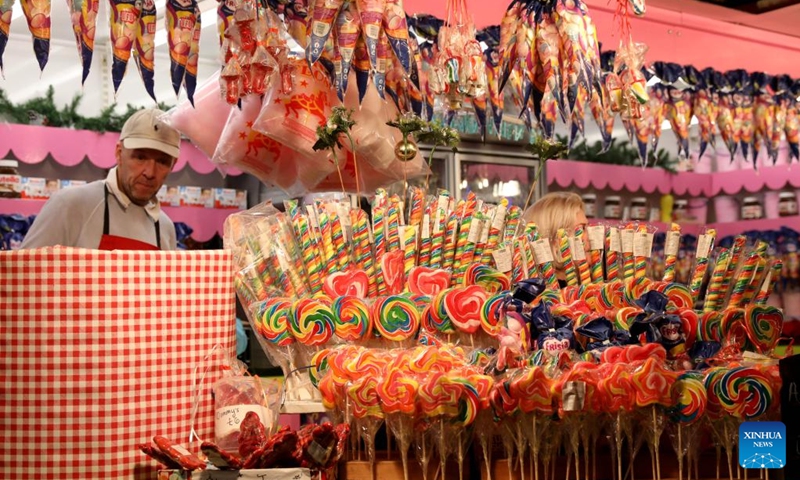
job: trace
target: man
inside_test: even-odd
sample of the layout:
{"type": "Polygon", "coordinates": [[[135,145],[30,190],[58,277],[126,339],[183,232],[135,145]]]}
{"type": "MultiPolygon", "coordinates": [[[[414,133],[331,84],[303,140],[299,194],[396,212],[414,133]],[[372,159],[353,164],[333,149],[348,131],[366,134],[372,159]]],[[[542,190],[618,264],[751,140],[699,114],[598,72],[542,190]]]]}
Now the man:
{"type": "Polygon", "coordinates": [[[156,195],[173,167],[180,151],[180,134],[159,119],[164,112],[157,109],[143,109],[132,115],[123,126],[116,148],[116,166],[110,170],[106,179],[56,192],[44,206],[25,238],[21,248],[34,248],[58,245],[106,250],[176,250],[176,235],[173,223],[161,210],[156,195]]]}

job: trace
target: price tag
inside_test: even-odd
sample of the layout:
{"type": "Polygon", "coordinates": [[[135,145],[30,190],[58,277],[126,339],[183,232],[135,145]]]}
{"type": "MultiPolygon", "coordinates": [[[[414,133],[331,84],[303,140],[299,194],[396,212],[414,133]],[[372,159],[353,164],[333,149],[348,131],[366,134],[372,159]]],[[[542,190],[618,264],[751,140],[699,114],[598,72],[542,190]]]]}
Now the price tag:
{"type": "Polygon", "coordinates": [[[497,270],[503,273],[511,272],[512,268],[512,251],[511,246],[506,243],[502,243],[498,248],[494,250],[492,254],[497,270]]]}
{"type": "Polygon", "coordinates": [[[611,227],[609,231],[610,233],[610,243],[609,250],[612,252],[621,252],[621,244],[620,233],[619,229],[615,228],[616,227],[611,227]]]}
{"type": "Polygon", "coordinates": [[[605,229],[603,225],[596,225],[587,227],[587,234],[589,241],[590,250],[604,250],[605,238],[605,229]]]}
{"type": "Polygon", "coordinates": [[[467,241],[474,244],[477,243],[480,238],[481,234],[482,222],[476,218],[473,218],[470,225],[470,229],[468,235],[467,241]]]}
{"type": "Polygon", "coordinates": [[[585,261],[586,257],[585,246],[582,239],[579,237],[575,237],[571,243],[571,250],[574,261],[585,261]]]}
{"type": "Polygon", "coordinates": [[[635,234],[634,249],[634,256],[639,257],[645,257],[650,258],[652,254],[652,250],[654,235],[650,233],[643,232],[635,234]]]}
{"type": "Polygon", "coordinates": [[[550,263],[554,262],[553,254],[550,243],[549,239],[545,238],[533,242],[534,255],[537,264],[550,263]]]}
{"type": "Polygon", "coordinates": [[[489,223],[488,219],[485,219],[481,221],[482,224],[481,235],[479,243],[485,245],[488,241],[489,232],[490,228],[489,227],[489,223]]]}
{"type": "Polygon", "coordinates": [[[501,230],[504,228],[507,211],[507,207],[503,205],[499,205],[496,210],[494,218],[492,224],[492,229],[501,230]]]}
{"type": "Polygon", "coordinates": [[[313,228],[319,228],[319,226],[318,219],[316,214],[316,210],[313,205],[306,205],[305,208],[307,212],[309,220],[313,228]]]}
{"type": "Polygon", "coordinates": [[[634,230],[625,229],[620,231],[620,235],[621,241],[622,252],[628,254],[632,254],[634,245],[634,230]]]}
{"type": "Polygon", "coordinates": [[[678,254],[680,242],[680,232],[676,231],[670,231],[666,233],[665,250],[665,255],[677,256],[678,254]]]}
{"type": "Polygon", "coordinates": [[[564,411],[582,411],[584,408],[584,404],[586,392],[586,385],[584,382],[574,381],[565,382],[562,392],[562,402],[564,411]]]}
{"type": "Polygon", "coordinates": [[[428,214],[424,214],[423,217],[421,236],[422,239],[429,239],[430,237],[430,217],[428,214]]]}
{"type": "Polygon", "coordinates": [[[704,259],[709,257],[710,253],[714,240],[714,236],[703,234],[699,235],[696,253],[696,258],[700,259],[704,259]]]}
{"type": "Polygon", "coordinates": [[[398,208],[399,225],[404,225],[406,224],[405,219],[405,204],[403,201],[399,201],[398,203],[397,210],[398,208]]]}

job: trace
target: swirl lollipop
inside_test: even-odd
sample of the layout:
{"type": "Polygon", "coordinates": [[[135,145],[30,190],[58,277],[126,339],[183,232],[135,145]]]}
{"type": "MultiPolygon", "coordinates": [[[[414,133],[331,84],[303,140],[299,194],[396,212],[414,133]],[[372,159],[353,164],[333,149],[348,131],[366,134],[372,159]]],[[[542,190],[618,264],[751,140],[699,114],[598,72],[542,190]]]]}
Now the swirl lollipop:
{"type": "Polygon", "coordinates": [[[331,338],[334,332],[334,314],[330,307],[322,300],[309,298],[302,298],[294,302],[291,308],[289,317],[290,331],[298,341],[307,346],[317,346],[326,344],[331,338]]]}
{"type": "Polygon", "coordinates": [[[446,334],[452,334],[457,332],[445,308],[445,298],[449,291],[454,289],[448,289],[442,291],[434,297],[429,310],[429,318],[430,322],[438,332],[446,334]]]}
{"type": "Polygon", "coordinates": [[[677,422],[685,424],[691,424],[701,419],[705,412],[708,399],[706,389],[703,380],[702,374],[698,372],[687,372],[680,375],[673,386],[672,396],[673,403],[670,412],[673,419],[677,422]]]}
{"type": "Polygon", "coordinates": [[[472,285],[467,287],[458,287],[447,292],[444,297],[444,308],[453,324],[462,332],[472,334],[476,332],[481,326],[480,312],[487,299],[487,294],[482,286],[472,285]]]}
{"type": "Polygon", "coordinates": [[[776,345],[780,337],[783,326],[784,317],[783,311],[772,306],[760,305],[755,305],[751,304],[746,308],[744,321],[748,337],[760,354],[768,354],[776,345]]]}
{"type": "Polygon", "coordinates": [[[502,328],[501,315],[501,307],[508,292],[502,292],[488,298],[481,308],[481,314],[480,318],[481,322],[481,326],[485,333],[493,337],[499,335],[502,328]]]}
{"type": "Polygon", "coordinates": [[[392,341],[400,342],[414,337],[419,330],[421,319],[421,315],[415,303],[410,299],[406,297],[398,295],[393,295],[379,300],[372,306],[373,322],[377,330],[383,338],[392,341]]]}
{"type": "Polygon", "coordinates": [[[311,361],[311,367],[309,370],[309,376],[312,383],[315,387],[319,388],[321,378],[329,370],[328,358],[330,351],[326,348],[315,353],[311,361]]]}
{"type": "Polygon", "coordinates": [[[289,325],[291,302],[284,298],[270,298],[264,302],[263,308],[260,310],[259,323],[261,327],[259,331],[266,340],[275,345],[280,346],[287,346],[294,343],[295,339],[292,335],[289,325]]]}
{"type": "Polygon", "coordinates": [[[494,293],[505,290],[509,290],[511,286],[509,277],[505,274],[497,270],[486,265],[474,263],[468,267],[465,274],[465,285],[480,285],[490,293],[494,293]]]}
{"type": "Polygon", "coordinates": [[[723,410],[735,417],[749,420],[757,418],[766,413],[772,404],[774,395],[771,382],[762,372],[754,368],[744,367],[729,369],[720,379],[717,387],[719,402],[723,410]]]}
{"type": "Polygon", "coordinates": [[[334,323],[336,335],[343,340],[354,342],[369,338],[372,330],[372,324],[368,306],[361,298],[354,296],[343,296],[335,299],[332,306],[334,314],[334,323]]]}

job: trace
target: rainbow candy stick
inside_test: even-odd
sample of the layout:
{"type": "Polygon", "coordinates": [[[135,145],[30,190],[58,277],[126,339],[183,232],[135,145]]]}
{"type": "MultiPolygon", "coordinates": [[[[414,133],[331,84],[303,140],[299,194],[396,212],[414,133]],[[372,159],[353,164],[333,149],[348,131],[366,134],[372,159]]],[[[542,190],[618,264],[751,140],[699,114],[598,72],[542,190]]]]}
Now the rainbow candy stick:
{"type": "Polygon", "coordinates": [[[473,220],[473,215],[462,216],[460,223],[455,252],[454,274],[452,278],[453,285],[461,283],[462,274],[465,269],[465,253],[468,241],[468,237],[473,220]]]}
{"type": "Polygon", "coordinates": [[[385,214],[385,208],[382,206],[373,206],[372,210],[373,230],[373,235],[375,246],[375,261],[379,263],[386,251],[385,220],[384,216],[385,214]]]}
{"type": "Polygon", "coordinates": [[[533,250],[531,246],[531,241],[538,236],[538,231],[532,229],[531,233],[525,236],[521,237],[521,242],[528,274],[526,278],[532,278],[538,276],[538,271],[533,250]]]}
{"type": "Polygon", "coordinates": [[[314,250],[315,246],[312,241],[307,218],[303,215],[299,215],[297,221],[298,229],[300,233],[298,237],[301,247],[303,261],[306,265],[309,282],[312,293],[316,293],[320,291],[322,287],[322,283],[320,275],[321,265],[316,259],[314,250]]]}
{"type": "Polygon", "coordinates": [[[351,221],[353,225],[353,239],[356,249],[356,261],[360,269],[367,273],[369,281],[369,296],[373,297],[377,295],[377,284],[374,261],[371,247],[369,239],[369,232],[366,212],[360,209],[351,210],[351,221]]]}
{"type": "Polygon", "coordinates": [[[322,241],[326,271],[327,274],[333,273],[338,271],[338,262],[335,261],[336,256],[333,244],[332,233],[332,227],[329,215],[324,210],[318,213],[320,230],[322,241]]]}
{"type": "Polygon", "coordinates": [[[565,278],[568,286],[574,286],[578,285],[578,278],[574,261],[570,245],[569,237],[565,229],[558,229],[557,235],[559,239],[559,251],[565,274],[565,278]]]}
{"type": "Polygon", "coordinates": [[[752,282],[756,273],[757,266],[760,259],[759,255],[755,251],[748,256],[748,257],[740,268],[733,286],[729,303],[729,307],[734,308],[740,308],[748,286],[752,282]]]}
{"type": "MultiPolygon", "coordinates": [[[[634,278],[637,279],[646,277],[647,265],[647,258],[649,257],[638,255],[640,256],[634,256],[634,278]]],[[[648,232],[646,224],[640,224],[637,229],[637,233],[640,234],[648,232]]]]}
{"type": "Polygon", "coordinates": [[[605,256],[606,278],[607,283],[620,279],[619,271],[618,252],[612,249],[612,235],[617,235],[618,231],[614,227],[606,229],[605,235],[605,256]]]}
{"type": "Polygon", "coordinates": [[[501,242],[501,234],[504,230],[506,216],[508,205],[508,199],[503,199],[495,210],[489,231],[486,246],[481,257],[481,264],[490,265],[492,261],[492,254],[501,242]]]}
{"type": "Polygon", "coordinates": [[[436,269],[443,267],[443,253],[447,224],[447,210],[439,209],[437,205],[437,213],[434,220],[434,231],[432,237],[430,267],[436,269]]]}
{"type": "Polygon", "coordinates": [[[387,216],[388,222],[386,235],[388,244],[388,249],[389,251],[401,249],[401,242],[399,234],[399,213],[397,207],[391,204],[388,208],[388,212],[387,216]]]}
{"type": "Polygon", "coordinates": [[[763,258],[767,256],[768,247],[768,243],[763,241],[759,241],[756,246],[755,250],[754,250],[757,254],[763,258]]]}
{"type": "Polygon", "coordinates": [[[772,292],[775,283],[780,277],[781,271],[784,263],[780,260],[774,260],[768,273],[760,289],[753,302],[760,305],[766,304],[772,292]]]}
{"type": "Polygon", "coordinates": [[[425,211],[424,205],[425,195],[423,190],[418,187],[410,187],[408,195],[409,197],[409,207],[408,224],[414,226],[419,226],[423,220],[424,211],[425,211]]]}
{"type": "Polygon", "coordinates": [[[522,243],[519,238],[515,238],[513,242],[512,271],[512,280],[514,284],[518,283],[526,279],[527,273],[525,270],[525,264],[524,253],[522,247],[522,243]]]}
{"type": "Polygon", "coordinates": [[[680,227],[677,223],[672,223],[670,229],[666,234],[667,237],[665,247],[665,269],[663,279],[664,282],[673,282],[675,278],[675,267],[677,263],[680,241],[680,227]]]}
{"type": "Polygon", "coordinates": [[[548,239],[539,239],[534,236],[534,252],[535,260],[538,265],[539,270],[549,289],[556,291],[559,289],[559,285],[554,265],[553,251],[548,239]]]}
{"type": "Polygon", "coordinates": [[[705,234],[701,234],[698,239],[696,253],[696,264],[693,276],[689,285],[693,302],[697,302],[704,279],[707,273],[710,255],[717,232],[713,229],[707,229],[705,234]]]}
{"type": "Polygon", "coordinates": [[[450,212],[447,224],[444,241],[443,262],[442,268],[447,269],[452,269],[454,265],[455,254],[456,250],[457,230],[457,220],[458,216],[455,210],[450,212]]]}
{"type": "Polygon", "coordinates": [[[332,244],[334,249],[336,260],[340,270],[345,271],[349,265],[349,260],[348,249],[345,243],[344,232],[341,221],[338,215],[335,212],[330,214],[331,232],[332,244]]]}
{"type": "Polygon", "coordinates": [[[430,203],[426,208],[426,212],[423,217],[420,227],[420,251],[418,264],[425,267],[429,267],[431,263],[431,255],[432,239],[430,225],[431,227],[431,212],[432,206],[430,203]]]}
{"type": "Polygon", "coordinates": [[[409,225],[404,227],[401,231],[403,238],[404,266],[404,275],[406,280],[409,278],[411,270],[416,264],[417,256],[417,227],[409,225]]]}
{"type": "Polygon", "coordinates": [[[721,295],[725,298],[728,294],[733,280],[743,254],[747,239],[743,234],[735,238],[731,251],[730,259],[725,276],[723,280],[722,291],[721,295]]]}
{"type": "MultiPolygon", "coordinates": [[[[768,261],[762,256],[760,254],[756,265],[756,269],[753,277],[746,289],[742,301],[742,305],[746,305],[753,301],[760,289],[764,280],[765,276],[769,274],[769,270],[767,269],[768,261]]],[[[755,252],[758,253],[758,248],[755,252]]]]}
{"type": "Polygon", "coordinates": [[[479,212],[475,215],[480,218],[480,234],[476,245],[475,246],[474,254],[470,262],[471,263],[480,263],[488,241],[488,235],[490,226],[489,222],[490,220],[488,212],[487,213],[479,212]]]}
{"type": "Polygon", "coordinates": [[[720,305],[722,297],[722,289],[725,275],[730,261],[730,250],[726,249],[721,249],[718,255],[715,267],[712,274],[704,304],[704,312],[708,312],[716,310],[720,305]]]}
{"type": "Polygon", "coordinates": [[[575,262],[577,266],[581,285],[588,285],[591,281],[591,275],[589,266],[586,257],[581,255],[580,253],[585,253],[585,246],[588,242],[588,238],[585,229],[579,226],[575,229],[574,244],[576,249],[580,248],[581,252],[574,252],[575,262]]]}
{"type": "Polygon", "coordinates": [[[503,239],[504,242],[508,242],[513,240],[516,236],[517,229],[521,220],[522,211],[519,206],[511,206],[508,210],[506,217],[506,224],[503,239]]]}
{"type": "Polygon", "coordinates": [[[633,245],[634,231],[631,224],[620,230],[623,264],[623,276],[626,281],[634,278],[635,270],[635,260],[633,254],[633,245]]]}

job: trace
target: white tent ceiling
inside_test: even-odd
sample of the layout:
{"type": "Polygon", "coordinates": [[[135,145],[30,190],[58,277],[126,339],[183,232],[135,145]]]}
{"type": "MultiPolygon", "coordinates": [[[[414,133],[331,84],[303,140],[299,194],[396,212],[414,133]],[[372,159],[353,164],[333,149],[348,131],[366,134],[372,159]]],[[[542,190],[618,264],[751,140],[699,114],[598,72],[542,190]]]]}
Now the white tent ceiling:
{"type": "MultiPolygon", "coordinates": [[[[32,39],[18,0],[14,7],[10,38],[3,57],[5,79],[0,79],[0,86],[14,103],[44,95],[51,84],[54,88],[56,105],[69,103],[76,94],[82,94],[83,98],[79,110],[82,115],[94,115],[115,102],[123,107],[128,104],[152,107],[153,101],[146,92],[133,59],[129,62],[127,71],[115,98],[111,76],[111,50],[109,40],[109,1],[101,1],[96,30],[95,48],[91,71],[85,85],[81,86],[81,65],[75,40],[72,30],[67,2],[63,0],[52,1],[51,22],[51,41],[49,61],[43,72],[40,72],[32,46],[32,39]]],[[[201,0],[198,5],[204,14],[198,69],[198,86],[208,79],[219,67],[217,62],[219,46],[216,25],[216,12],[217,2],[213,0],[201,0]]],[[[169,79],[169,65],[168,46],[166,42],[156,46],[155,92],[159,101],[172,105],[178,102],[169,79]]],[[[156,2],[159,15],[157,41],[164,35],[164,25],[165,1],[161,0],[156,2]]],[[[180,101],[185,99],[185,93],[181,91],[180,101]]]]}

